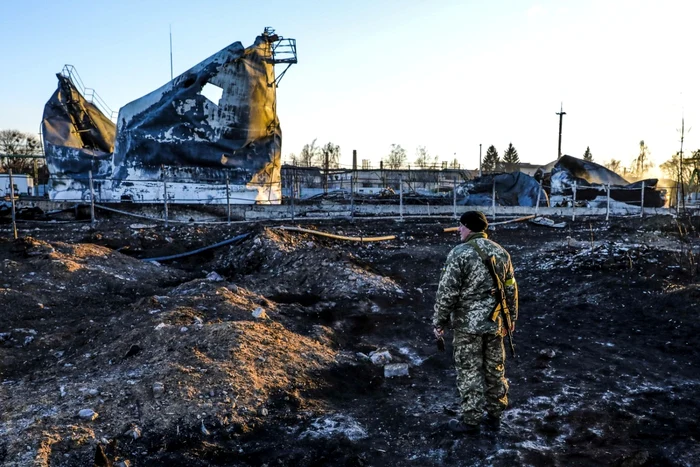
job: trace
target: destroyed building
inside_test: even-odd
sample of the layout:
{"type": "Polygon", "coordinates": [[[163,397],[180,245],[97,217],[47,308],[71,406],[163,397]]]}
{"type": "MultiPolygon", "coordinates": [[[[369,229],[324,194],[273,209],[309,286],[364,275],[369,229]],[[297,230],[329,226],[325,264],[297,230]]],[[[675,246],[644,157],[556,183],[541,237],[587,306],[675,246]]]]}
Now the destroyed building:
{"type": "Polygon", "coordinates": [[[658,179],[646,179],[631,183],[612,171],[596,163],[565,155],[551,163],[541,167],[531,176],[519,171],[508,173],[485,174],[461,184],[458,190],[462,205],[481,206],[489,206],[493,204],[504,206],[541,206],[560,205],[575,202],[588,204],[592,206],[598,202],[607,202],[608,192],[611,200],[627,204],[648,207],[664,207],[667,202],[666,190],[657,187],[658,179]]]}
{"type": "Polygon", "coordinates": [[[663,207],[666,203],[666,190],[657,189],[658,179],[646,179],[631,183],[612,171],[603,166],[591,161],[587,161],[570,156],[564,155],[553,164],[549,171],[546,166],[536,174],[536,178],[542,177],[545,185],[549,185],[552,195],[573,196],[574,192],[577,200],[586,201],[592,201],[599,197],[607,197],[606,192],[609,188],[610,199],[628,204],[639,205],[643,202],[645,207],[663,207]]]}
{"type": "Polygon", "coordinates": [[[280,37],[267,27],[251,46],[245,47],[239,42],[233,43],[191,68],[156,90],[126,105],[119,110],[116,124],[80,91],[81,83],[70,73],[58,74],[58,88],[45,106],[42,127],[47,164],[51,173],[49,193],[52,200],[61,201],[89,199],[92,183],[96,201],[105,202],[159,202],[225,204],[228,198],[232,203],[279,203],[281,198],[280,168],[281,130],[276,110],[276,91],[278,82],[291,64],[296,63],[296,41],[280,37]],[[205,96],[204,87],[217,91],[220,96],[216,102],[205,96]],[[274,64],[283,64],[288,66],[276,77],[274,64]]]}

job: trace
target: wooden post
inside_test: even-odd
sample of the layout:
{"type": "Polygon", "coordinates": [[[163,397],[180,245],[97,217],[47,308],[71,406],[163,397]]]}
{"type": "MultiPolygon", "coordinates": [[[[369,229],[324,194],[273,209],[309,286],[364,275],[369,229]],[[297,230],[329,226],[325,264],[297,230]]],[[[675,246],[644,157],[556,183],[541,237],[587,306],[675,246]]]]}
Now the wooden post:
{"type": "Polygon", "coordinates": [[[12,169],[8,169],[9,177],[10,188],[11,206],[11,217],[12,223],[13,237],[15,240],[18,239],[18,235],[16,223],[16,215],[15,196],[13,178],[13,174],[12,169]]]}
{"type": "Polygon", "coordinates": [[[641,207],[640,214],[640,218],[643,218],[644,216],[644,205],[645,185],[645,181],[642,181],[641,196],[641,200],[640,209],[641,207]]]}
{"type": "Polygon", "coordinates": [[[168,200],[167,183],[164,165],[161,165],[161,173],[163,178],[164,200],[164,210],[165,222],[165,226],[168,227],[168,200]]]}
{"type": "Polygon", "coordinates": [[[609,219],[610,211],[610,183],[608,183],[607,186],[607,198],[606,217],[606,221],[610,220],[609,219]]]}
{"type": "Polygon", "coordinates": [[[577,185],[575,180],[572,187],[572,221],[576,220],[575,219],[576,199],[577,185]]]}
{"type": "Polygon", "coordinates": [[[94,226],[96,221],[95,216],[95,199],[94,201],[95,195],[94,190],[93,179],[92,170],[89,170],[89,185],[91,200],[91,225],[93,225],[94,226]]]}

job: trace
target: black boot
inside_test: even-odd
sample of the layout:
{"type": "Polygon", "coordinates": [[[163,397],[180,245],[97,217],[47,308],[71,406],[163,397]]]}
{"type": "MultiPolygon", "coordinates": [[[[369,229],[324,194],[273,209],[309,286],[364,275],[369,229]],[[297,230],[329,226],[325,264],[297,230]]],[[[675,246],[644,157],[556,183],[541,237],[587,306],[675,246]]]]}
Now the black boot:
{"type": "Polygon", "coordinates": [[[494,415],[488,414],[484,422],[484,425],[489,429],[495,431],[500,431],[501,419],[500,415],[494,415]]]}
{"type": "Polygon", "coordinates": [[[480,426],[478,425],[467,424],[457,419],[451,419],[448,424],[449,429],[453,432],[463,434],[480,434],[480,426]]]}

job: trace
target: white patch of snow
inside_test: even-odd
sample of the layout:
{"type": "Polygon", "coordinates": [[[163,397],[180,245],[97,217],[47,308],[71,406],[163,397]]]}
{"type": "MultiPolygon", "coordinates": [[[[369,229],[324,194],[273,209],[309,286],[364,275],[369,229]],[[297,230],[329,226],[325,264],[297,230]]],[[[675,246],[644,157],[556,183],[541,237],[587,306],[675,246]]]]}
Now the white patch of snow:
{"type": "Polygon", "coordinates": [[[325,439],[332,438],[339,435],[345,436],[351,441],[356,441],[368,437],[366,430],[356,421],[348,416],[336,414],[325,418],[318,418],[314,420],[308,428],[299,435],[300,438],[325,439]]]}

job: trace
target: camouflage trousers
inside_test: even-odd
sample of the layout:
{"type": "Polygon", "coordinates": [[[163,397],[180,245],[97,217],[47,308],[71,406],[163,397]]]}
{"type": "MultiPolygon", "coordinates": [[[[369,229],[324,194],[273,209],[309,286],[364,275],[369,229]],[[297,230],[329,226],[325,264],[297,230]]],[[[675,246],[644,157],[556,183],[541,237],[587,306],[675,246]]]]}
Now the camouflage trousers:
{"type": "Polygon", "coordinates": [[[462,420],[468,424],[480,424],[485,409],[489,415],[499,417],[508,404],[507,392],[509,387],[505,375],[505,350],[502,336],[497,334],[473,334],[464,336],[454,348],[454,356],[457,375],[457,384],[461,399],[462,420]]]}

